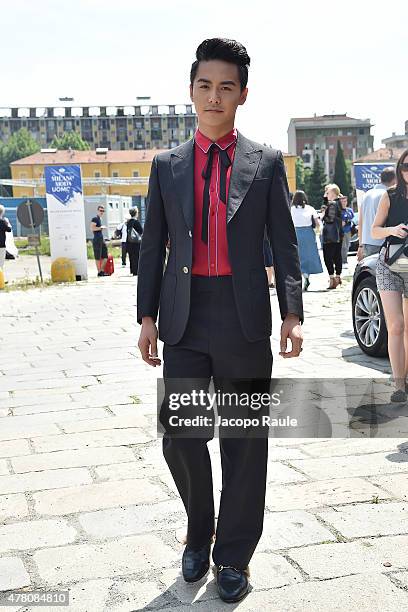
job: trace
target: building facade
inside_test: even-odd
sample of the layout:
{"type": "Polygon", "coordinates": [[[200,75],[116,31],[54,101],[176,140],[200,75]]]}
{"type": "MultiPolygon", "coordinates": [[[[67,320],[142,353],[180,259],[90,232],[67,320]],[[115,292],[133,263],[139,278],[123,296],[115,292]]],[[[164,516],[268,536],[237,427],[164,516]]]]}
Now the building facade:
{"type": "Polygon", "coordinates": [[[198,121],[191,104],[159,106],[155,105],[141,106],[83,106],[0,108],[0,142],[7,142],[12,134],[25,127],[42,148],[49,147],[54,137],[60,137],[69,132],[76,132],[89,144],[91,149],[106,147],[113,150],[150,149],[165,149],[172,148],[188,140],[194,133],[198,121]]]}
{"type": "MultiPolygon", "coordinates": [[[[45,196],[45,187],[42,183],[45,165],[56,165],[77,164],[81,166],[84,196],[101,195],[113,195],[141,197],[143,202],[147,194],[148,182],[153,158],[160,150],[150,149],[148,150],[114,151],[106,150],[96,151],[75,151],[51,150],[40,152],[14,162],[10,164],[12,180],[21,183],[13,186],[13,196],[18,198],[37,197],[45,196]],[[22,184],[31,181],[39,184],[35,187],[22,184]]],[[[284,153],[283,156],[290,190],[295,191],[296,187],[295,156],[284,153]]]]}
{"type": "Polygon", "coordinates": [[[395,148],[396,149],[404,149],[408,148],[408,119],[405,123],[405,134],[398,135],[394,132],[391,136],[382,140],[382,142],[387,148],[391,149],[395,148]]]}
{"type": "Polygon", "coordinates": [[[337,141],[341,144],[346,160],[354,161],[359,157],[369,154],[373,149],[373,137],[371,133],[372,124],[369,119],[362,120],[349,117],[345,114],[336,114],[301,118],[291,118],[288,130],[288,148],[290,153],[302,158],[306,168],[312,168],[316,157],[323,163],[327,177],[331,179],[334,173],[335,160],[337,151],[337,141]]]}

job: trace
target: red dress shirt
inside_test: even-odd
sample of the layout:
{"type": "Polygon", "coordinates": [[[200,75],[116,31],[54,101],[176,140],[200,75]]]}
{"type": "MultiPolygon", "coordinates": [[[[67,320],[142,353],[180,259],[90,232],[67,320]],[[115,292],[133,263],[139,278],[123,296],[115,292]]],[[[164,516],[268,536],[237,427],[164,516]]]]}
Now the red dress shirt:
{"type": "MultiPolygon", "coordinates": [[[[215,147],[212,168],[210,186],[209,219],[208,232],[208,245],[201,240],[202,221],[203,193],[205,180],[202,176],[202,172],[207,163],[209,149],[212,141],[197,130],[195,135],[194,154],[194,206],[195,210],[193,234],[193,250],[192,275],[211,276],[231,275],[232,271],[229,259],[228,252],[226,224],[226,204],[220,200],[220,172],[221,164],[217,147],[215,147]]],[[[227,150],[230,159],[233,163],[237,138],[237,132],[235,129],[216,141],[216,145],[221,149],[227,150]]],[[[232,163],[227,170],[226,193],[228,199],[230,179],[232,167],[232,163]]]]}

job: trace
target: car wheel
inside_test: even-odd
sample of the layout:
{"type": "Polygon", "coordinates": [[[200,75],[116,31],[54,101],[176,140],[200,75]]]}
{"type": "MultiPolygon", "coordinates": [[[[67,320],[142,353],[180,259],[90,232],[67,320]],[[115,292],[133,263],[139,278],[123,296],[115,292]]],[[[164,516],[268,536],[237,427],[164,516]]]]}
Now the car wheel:
{"type": "Polygon", "coordinates": [[[352,311],[354,332],[357,341],[360,347],[367,355],[374,356],[383,356],[387,355],[387,332],[383,308],[374,277],[369,276],[363,279],[358,285],[354,294],[352,311]]]}

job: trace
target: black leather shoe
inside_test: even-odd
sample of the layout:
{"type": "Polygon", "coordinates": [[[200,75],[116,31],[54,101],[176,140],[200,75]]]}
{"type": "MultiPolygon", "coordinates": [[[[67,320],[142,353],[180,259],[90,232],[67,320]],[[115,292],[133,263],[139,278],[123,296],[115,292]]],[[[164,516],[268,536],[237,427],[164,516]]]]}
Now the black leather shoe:
{"type": "Polygon", "coordinates": [[[226,602],[231,603],[239,601],[248,593],[249,584],[248,579],[248,570],[240,570],[230,566],[223,566],[221,565],[217,567],[217,573],[216,575],[218,592],[221,599],[226,602]]]}
{"type": "Polygon", "coordinates": [[[182,571],[183,577],[186,582],[195,582],[201,579],[208,572],[210,565],[210,556],[211,542],[210,542],[197,551],[192,550],[189,546],[185,548],[182,559],[182,571]]]}

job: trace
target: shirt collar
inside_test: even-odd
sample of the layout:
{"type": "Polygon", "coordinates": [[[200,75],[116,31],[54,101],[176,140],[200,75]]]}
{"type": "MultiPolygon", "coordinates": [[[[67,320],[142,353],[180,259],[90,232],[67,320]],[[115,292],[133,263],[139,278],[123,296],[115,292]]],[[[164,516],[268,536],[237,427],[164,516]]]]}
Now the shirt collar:
{"type": "MultiPolygon", "coordinates": [[[[216,141],[215,143],[219,148],[224,150],[231,146],[237,139],[237,131],[235,127],[234,129],[216,141]]],[[[203,152],[207,154],[211,145],[215,141],[213,141],[206,136],[201,133],[199,129],[197,129],[194,138],[195,142],[200,148],[203,152]]]]}

